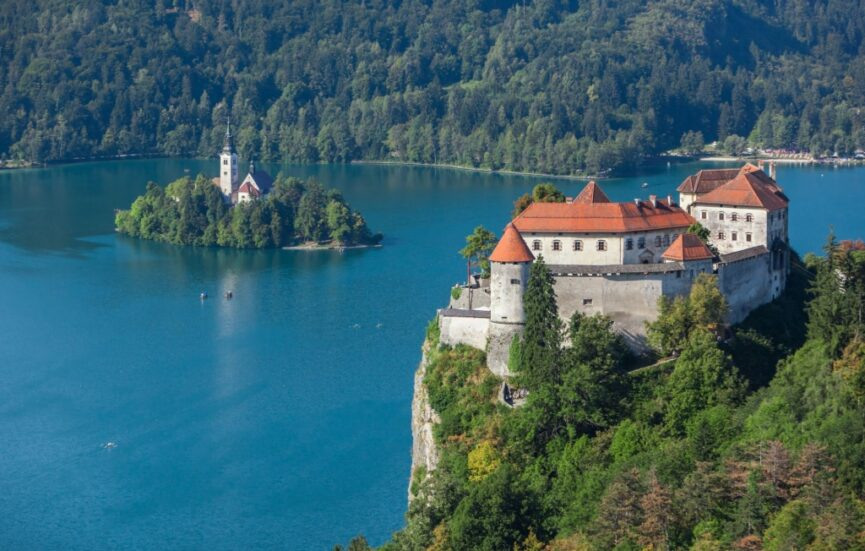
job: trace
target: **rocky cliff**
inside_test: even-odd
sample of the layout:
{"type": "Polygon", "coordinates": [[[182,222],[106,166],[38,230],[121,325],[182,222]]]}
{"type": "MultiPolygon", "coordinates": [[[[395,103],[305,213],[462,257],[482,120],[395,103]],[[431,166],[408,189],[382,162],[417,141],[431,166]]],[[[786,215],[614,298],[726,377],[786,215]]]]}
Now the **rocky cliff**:
{"type": "Polygon", "coordinates": [[[409,500],[413,498],[411,489],[415,481],[415,476],[425,476],[437,467],[439,460],[439,453],[434,440],[433,431],[434,425],[440,421],[438,414],[434,411],[430,404],[427,389],[424,383],[427,366],[427,343],[425,343],[420,364],[414,378],[414,391],[412,405],[412,435],[413,439],[411,473],[409,488],[409,500]]]}

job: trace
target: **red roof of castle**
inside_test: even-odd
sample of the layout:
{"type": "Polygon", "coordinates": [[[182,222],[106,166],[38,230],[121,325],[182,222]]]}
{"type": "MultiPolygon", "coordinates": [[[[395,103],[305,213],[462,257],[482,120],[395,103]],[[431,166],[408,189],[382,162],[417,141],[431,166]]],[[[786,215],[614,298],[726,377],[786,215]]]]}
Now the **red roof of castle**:
{"type": "Polygon", "coordinates": [[[701,204],[712,204],[759,208],[770,210],[782,209],[788,207],[788,200],[777,183],[762,171],[751,165],[746,165],[735,178],[715,189],[698,197],[694,203],[701,204]]]}
{"type": "MultiPolygon", "coordinates": [[[[512,222],[519,232],[539,232],[546,233],[557,232],[580,233],[618,233],[667,229],[686,228],[694,222],[693,218],[678,206],[665,201],[645,201],[622,203],[614,203],[607,201],[560,203],[533,203],[512,222]]],[[[603,192],[597,187],[598,195],[594,191],[590,194],[599,199],[603,192]]]]}
{"type": "Polygon", "coordinates": [[[676,261],[704,260],[713,258],[714,255],[704,242],[696,235],[689,233],[685,233],[678,236],[662,255],[663,258],[676,261]]]}
{"type": "Polygon", "coordinates": [[[610,203],[610,200],[600,187],[595,181],[590,181],[572,202],[575,203],[585,204],[604,203],[610,203]]]}
{"type": "Polygon", "coordinates": [[[534,260],[534,256],[513,224],[508,224],[506,227],[502,237],[488,259],[494,262],[530,262],[534,260]]]}
{"type": "Polygon", "coordinates": [[[713,190],[736,177],[742,169],[706,169],[689,176],[678,186],[677,191],[684,193],[691,193],[702,194],[713,190]]]}

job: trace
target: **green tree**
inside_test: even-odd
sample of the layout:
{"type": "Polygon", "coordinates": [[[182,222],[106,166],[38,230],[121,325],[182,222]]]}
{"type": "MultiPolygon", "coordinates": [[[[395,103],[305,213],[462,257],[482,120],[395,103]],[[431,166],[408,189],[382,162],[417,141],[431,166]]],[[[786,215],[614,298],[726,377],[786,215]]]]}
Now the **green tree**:
{"type": "Polygon", "coordinates": [[[683,134],[680,141],[680,148],[686,155],[693,156],[697,155],[703,151],[705,145],[703,133],[700,131],[688,131],[683,134]]]}
{"type": "Polygon", "coordinates": [[[472,233],[466,237],[466,246],[458,252],[467,262],[467,271],[470,275],[473,264],[478,266],[481,270],[482,277],[489,277],[490,273],[490,266],[489,257],[497,243],[497,239],[494,233],[491,232],[482,226],[477,226],[472,233]]]}
{"type": "Polygon", "coordinates": [[[696,330],[690,336],[676,363],[668,384],[668,401],[665,414],[667,428],[676,434],[682,434],[687,423],[695,414],[704,409],[716,405],[734,405],[743,395],[743,385],[731,360],[718,346],[714,335],[704,330],[696,330]]]}
{"type": "Polygon", "coordinates": [[[526,323],[520,351],[520,366],[517,379],[519,385],[534,391],[544,385],[556,385],[561,383],[560,360],[560,353],[562,333],[562,325],[559,318],[555,292],[553,288],[554,280],[541,255],[531,266],[527,287],[524,297],[524,304],[526,315],[526,323]]]}

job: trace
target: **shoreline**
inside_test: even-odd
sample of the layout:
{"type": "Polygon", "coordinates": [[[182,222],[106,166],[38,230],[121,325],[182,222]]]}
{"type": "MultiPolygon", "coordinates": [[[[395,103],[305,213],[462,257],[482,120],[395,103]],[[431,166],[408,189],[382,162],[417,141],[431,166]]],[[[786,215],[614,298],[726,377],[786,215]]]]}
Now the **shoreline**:
{"type": "Polygon", "coordinates": [[[281,248],[282,250],[297,251],[317,251],[332,250],[336,251],[355,250],[375,248],[381,248],[382,244],[360,244],[356,245],[340,246],[332,244],[316,244],[306,243],[301,245],[286,246],[281,248]]]}
{"type": "Polygon", "coordinates": [[[457,170],[490,174],[497,174],[511,176],[518,176],[539,177],[555,179],[575,180],[598,179],[608,178],[610,176],[598,175],[560,175],[537,172],[521,171],[475,167],[444,163],[427,163],[404,161],[370,160],[352,160],[348,164],[356,165],[375,165],[430,168],[440,168],[452,170],[457,170]]]}

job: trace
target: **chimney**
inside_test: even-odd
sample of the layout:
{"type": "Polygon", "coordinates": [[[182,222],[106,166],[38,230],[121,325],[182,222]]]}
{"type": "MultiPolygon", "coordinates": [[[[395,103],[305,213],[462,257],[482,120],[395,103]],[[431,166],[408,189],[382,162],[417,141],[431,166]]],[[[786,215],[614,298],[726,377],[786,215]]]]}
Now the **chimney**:
{"type": "Polygon", "coordinates": [[[640,207],[641,202],[639,198],[634,198],[634,202],[637,207],[640,207]]]}
{"type": "Polygon", "coordinates": [[[673,206],[672,195],[668,195],[667,198],[667,202],[668,206],[673,206]]]}
{"type": "Polygon", "coordinates": [[[776,178],[776,164],[773,160],[769,165],[769,175],[774,181],[776,178]]]}
{"type": "Polygon", "coordinates": [[[762,160],[758,160],[758,164],[757,165],[759,169],[763,170],[764,168],[764,160],[760,159],[762,160]]]}
{"type": "Polygon", "coordinates": [[[658,205],[657,200],[657,196],[655,195],[650,195],[649,198],[653,208],[657,208],[658,205]]]}

